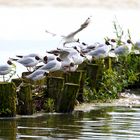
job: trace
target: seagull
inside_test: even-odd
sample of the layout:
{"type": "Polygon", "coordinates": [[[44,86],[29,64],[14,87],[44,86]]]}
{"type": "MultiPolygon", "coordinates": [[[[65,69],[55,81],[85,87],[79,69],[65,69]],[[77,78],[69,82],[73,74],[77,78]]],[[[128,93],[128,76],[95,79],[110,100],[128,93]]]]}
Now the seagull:
{"type": "Polygon", "coordinates": [[[75,47],[67,48],[63,48],[58,50],[59,52],[59,57],[61,58],[62,62],[62,67],[64,70],[65,71],[75,71],[78,67],[79,64],[83,63],[84,59],[85,61],[86,56],[82,54],[80,50],[82,49],[78,46],[73,46],[75,47]]]}
{"type": "MultiPolygon", "coordinates": [[[[64,38],[61,40],[64,40],[63,46],[64,46],[68,43],[77,42],[79,42],[79,39],[75,39],[74,36],[81,31],[86,28],[89,24],[91,20],[91,16],[87,18],[81,25],[78,29],[73,32],[72,32],[69,34],[65,36],[63,35],[60,36],[64,38]]],[[[54,36],[58,35],[57,34],[50,32],[46,30],[46,32],[52,34],[54,36]]]]}
{"type": "Polygon", "coordinates": [[[70,68],[74,66],[74,62],[72,57],[70,57],[70,53],[72,53],[69,51],[73,49],[71,47],[70,49],[68,48],[60,50],[59,51],[59,56],[62,61],[61,63],[63,63],[61,65],[63,66],[61,66],[64,71],[65,71],[69,70],[70,72],[70,68]]]}
{"type": "Polygon", "coordinates": [[[51,53],[47,53],[43,58],[39,58],[43,61],[42,62],[46,64],[47,63],[56,59],[58,55],[51,53]]]}
{"type": "Polygon", "coordinates": [[[7,64],[3,65],[0,65],[0,75],[3,75],[3,81],[5,81],[5,75],[6,75],[13,71],[14,73],[9,77],[11,78],[15,72],[16,66],[16,65],[9,60],[8,59],[7,64]]]}
{"type": "Polygon", "coordinates": [[[107,43],[108,44],[101,45],[103,46],[98,47],[93,50],[92,50],[86,54],[93,56],[92,57],[96,59],[103,58],[107,57],[109,52],[111,49],[111,45],[107,43]]]}
{"type": "Polygon", "coordinates": [[[39,70],[39,69],[35,71],[29,75],[25,76],[27,79],[30,79],[34,81],[43,79],[44,78],[48,75],[49,71],[45,70],[39,70]]]}
{"type": "Polygon", "coordinates": [[[39,70],[43,70],[51,72],[53,72],[61,69],[62,64],[62,60],[58,57],[56,59],[49,62],[38,69],[39,70]]]}
{"type": "Polygon", "coordinates": [[[118,46],[114,49],[114,53],[117,55],[125,55],[129,54],[132,50],[132,44],[127,42],[128,43],[123,43],[122,45],[118,46]]]}
{"type": "Polygon", "coordinates": [[[134,50],[133,50],[135,54],[140,54],[140,41],[136,41],[134,45],[134,50]]]}
{"type": "Polygon", "coordinates": [[[30,53],[32,54],[22,55],[17,55],[15,56],[21,58],[26,57],[34,57],[39,56],[39,55],[35,53],[30,53]]]}
{"type": "Polygon", "coordinates": [[[33,57],[23,57],[19,59],[11,58],[10,59],[11,61],[15,61],[21,64],[26,67],[28,71],[31,71],[31,68],[35,67],[40,61],[40,58],[37,56],[33,57]]]}

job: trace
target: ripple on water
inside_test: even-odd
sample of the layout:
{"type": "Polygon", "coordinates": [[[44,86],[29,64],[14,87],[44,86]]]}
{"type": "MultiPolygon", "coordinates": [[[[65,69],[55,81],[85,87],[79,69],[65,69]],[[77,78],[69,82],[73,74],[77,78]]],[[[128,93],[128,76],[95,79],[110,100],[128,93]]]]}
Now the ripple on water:
{"type": "Polygon", "coordinates": [[[0,138],[2,138],[5,140],[11,137],[16,137],[17,140],[21,140],[25,139],[30,140],[43,140],[48,139],[55,140],[63,140],[67,139],[72,140],[80,139],[84,140],[93,139],[102,140],[106,139],[113,140],[119,139],[128,140],[136,140],[140,139],[139,127],[140,125],[140,108],[136,107],[134,107],[130,108],[121,106],[117,107],[113,106],[114,107],[108,106],[102,106],[87,112],[75,111],[74,113],[70,114],[48,114],[36,115],[36,117],[19,117],[12,119],[0,119],[0,138]],[[10,130],[9,131],[9,126],[13,125],[12,126],[10,130]],[[14,127],[13,131],[11,129],[14,127]]]}

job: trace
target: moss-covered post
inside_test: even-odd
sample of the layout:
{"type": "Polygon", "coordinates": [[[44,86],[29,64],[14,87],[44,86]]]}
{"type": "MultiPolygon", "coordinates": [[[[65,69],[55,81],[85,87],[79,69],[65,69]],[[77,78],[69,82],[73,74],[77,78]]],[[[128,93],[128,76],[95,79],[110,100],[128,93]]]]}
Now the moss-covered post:
{"type": "Polygon", "coordinates": [[[77,96],[77,95],[79,91],[79,85],[77,84],[69,83],[65,83],[63,92],[61,100],[58,111],[57,112],[65,113],[72,112],[74,109],[77,96]]]}
{"type": "Polygon", "coordinates": [[[58,109],[59,103],[60,105],[60,100],[62,95],[61,95],[63,90],[64,84],[64,78],[60,77],[48,77],[47,80],[47,90],[45,94],[46,94],[46,97],[54,100],[54,108],[56,112],[58,109]]]}
{"type": "Polygon", "coordinates": [[[82,75],[82,71],[78,70],[80,71],[71,72],[65,73],[64,77],[65,79],[65,83],[71,83],[80,84],[81,79],[82,75]]]}
{"type": "Polygon", "coordinates": [[[17,101],[16,88],[14,84],[15,83],[9,82],[4,82],[0,83],[0,116],[5,117],[12,117],[16,116],[16,105],[17,101]]]}
{"type": "Polygon", "coordinates": [[[17,113],[21,115],[32,115],[33,113],[33,107],[32,96],[31,85],[29,84],[24,84],[23,87],[22,85],[18,94],[18,102],[17,109],[17,113]]]}
{"type": "Polygon", "coordinates": [[[116,61],[116,57],[106,57],[105,59],[104,57],[104,62],[106,69],[108,69],[112,70],[113,65],[116,61]]]}
{"type": "Polygon", "coordinates": [[[85,83],[86,81],[86,71],[85,70],[81,70],[81,75],[82,73],[80,83],[79,92],[77,96],[77,100],[81,103],[84,102],[84,97],[83,96],[85,83]]]}
{"type": "Polygon", "coordinates": [[[63,71],[55,71],[53,72],[49,72],[48,76],[53,77],[63,77],[64,73],[63,71]]]}
{"type": "Polygon", "coordinates": [[[96,64],[88,64],[87,67],[87,76],[88,86],[92,88],[95,88],[96,87],[96,83],[98,72],[98,68],[100,67],[96,64]]]}

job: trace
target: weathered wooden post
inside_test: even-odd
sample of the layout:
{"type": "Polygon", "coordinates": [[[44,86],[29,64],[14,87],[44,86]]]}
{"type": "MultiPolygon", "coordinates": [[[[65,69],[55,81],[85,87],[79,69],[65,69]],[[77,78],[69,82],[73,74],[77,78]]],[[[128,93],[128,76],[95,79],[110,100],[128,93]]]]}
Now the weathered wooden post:
{"type": "Polygon", "coordinates": [[[56,111],[59,112],[66,113],[71,112],[75,109],[74,108],[76,100],[79,90],[79,85],[77,84],[69,83],[65,83],[63,93],[62,91],[62,96],[61,101],[59,107],[60,108],[56,111]]]}
{"type": "Polygon", "coordinates": [[[24,85],[20,87],[20,90],[18,94],[18,102],[17,109],[17,113],[21,115],[32,115],[33,113],[33,107],[32,96],[31,85],[29,84],[24,84],[24,85]]]}
{"type": "Polygon", "coordinates": [[[63,95],[61,95],[63,90],[64,84],[64,78],[60,77],[48,77],[47,80],[47,92],[45,93],[47,98],[50,98],[54,100],[54,104],[55,106],[54,107],[56,112],[58,109],[58,105],[59,107],[61,96],[63,95]]]}
{"type": "Polygon", "coordinates": [[[64,73],[63,71],[53,71],[55,72],[50,72],[48,75],[48,76],[53,77],[63,77],[64,73]]]}
{"type": "Polygon", "coordinates": [[[86,71],[84,70],[80,70],[82,75],[81,76],[80,84],[79,91],[78,96],[77,94],[77,99],[80,103],[84,102],[84,97],[83,96],[85,83],[86,81],[86,71]]]}
{"type": "Polygon", "coordinates": [[[16,88],[14,84],[15,83],[9,82],[1,82],[0,85],[0,116],[5,117],[12,117],[16,116],[16,103],[17,101],[16,88]]]}
{"type": "Polygon", "coordinates": [[[99,68],[100,67],[96,64],[87,64],[87,76],[88,86],[92,88],[95,88],[96,86],[96,82],[99,68]]]}
{"type": "Polygon", "coordinates": [[[65,73],[64,75],[65,81],[65,83],[72,83],[80,85],[79,86],[79,92],[77,96],[77,100],[80,102],[83,102],[83,91],[84,83],[86,79],[85,74],[86,72],[83,70],[77,70],[77,71],[65,73]]]}
{"type": "Polygon", "coordinates": [[[112,60],[114,60],[110,57],[106,57],[105,59],[104,57],[104,62],[106,69],[110,69],[111,71],[112,67],[112,60]]]}
{"type": "Polygon", "coordinates": [[[71,83],[80,84],[81,79],[82,75],[82,71],[78,70],[80,71],[77,71],[65,73],[64,78],[65,79],[65,83],[71,83]]]}

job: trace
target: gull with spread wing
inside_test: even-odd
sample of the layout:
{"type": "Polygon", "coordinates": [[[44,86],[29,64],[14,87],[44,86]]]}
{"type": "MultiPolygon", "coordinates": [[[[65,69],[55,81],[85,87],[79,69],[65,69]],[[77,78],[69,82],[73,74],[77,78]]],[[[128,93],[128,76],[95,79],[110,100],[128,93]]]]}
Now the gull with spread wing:
{"type": "MultiPolygon", "coordinates": [[[[84,22],[84,23],[81,24],[80,29],[79,27],[76,31],[72,32],[69,34],[65,36],[63,35],[60,36],[64,38],[61,40],[64,40],[63,46],[64,46],[68,43],[76,42],[80,42],[78,41],[80,40],[73,37],[79,32],[86,28],[89,24],[91,20],[91,16],[87,18],[84,22]]],[[[57,34],[50,32],[47,30],[45,31],[53,36],[56,36],[57,34]]]]}

